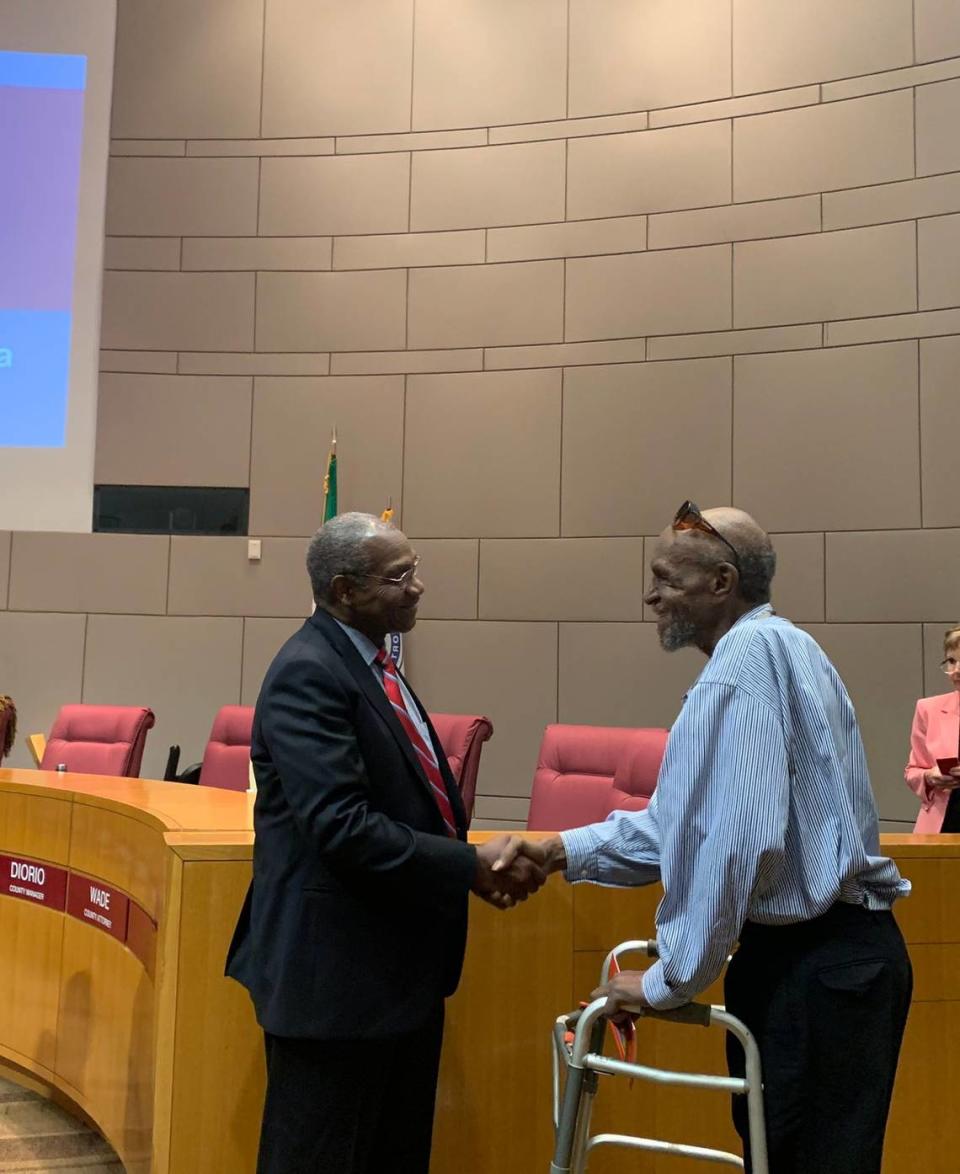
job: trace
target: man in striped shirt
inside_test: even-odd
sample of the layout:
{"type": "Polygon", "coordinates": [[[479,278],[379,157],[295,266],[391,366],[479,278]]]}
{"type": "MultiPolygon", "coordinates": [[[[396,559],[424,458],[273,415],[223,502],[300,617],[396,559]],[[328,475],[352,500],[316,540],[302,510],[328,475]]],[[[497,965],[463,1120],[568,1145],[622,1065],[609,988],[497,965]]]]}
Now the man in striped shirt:
{"type": "MultiPolygon", "coordinates": [[[[570,880],[629,886],[662,881],[665,893],[655,916],[660,959],[644,972],[624,972],[592,996],[607,995],[610,1016],[633,1004],[669,1008],[689,1001],[713,982],[739,940],[725,979],[726,1004],[755,1033],[762,1055],[771,1174],[880,1174],[883,1136],[911,991],[911,966],[890,906],[910,889],[892,861],[880,855],[877,816],[854,708],[834,667],[812,637],[774,614],[768,600],[776,559],[768,536],[747,513],[727,508],[700,511],[688,501],[657,541],[645,603],[656,615],[660,643],[669,651],[694,644],[709,658],[672,728],[654,797],[646,811],[614,813],[607,821],[536,842],[512,843],[503,862],[520,849],[570,880]]],[[[740,1045],[727,1045],[731,1072],[743,1074],[740,1045]]],[[[745,1107],[735,1097],[734,1122],[746,1142],[745,1107]]]]}

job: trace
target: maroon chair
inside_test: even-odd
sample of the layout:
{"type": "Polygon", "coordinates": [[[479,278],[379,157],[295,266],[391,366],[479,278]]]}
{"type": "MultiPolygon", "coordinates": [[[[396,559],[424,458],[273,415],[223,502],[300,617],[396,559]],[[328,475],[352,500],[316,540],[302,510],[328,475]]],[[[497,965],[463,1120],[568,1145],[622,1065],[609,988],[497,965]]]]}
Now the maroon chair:
{"type": "Polygon", "coordinates": [[[647,807],[655,789],[669,734],[669,730],[658,728],[638,728],[630,731],[631,736],[625,744],[616,768],[608,799],[608,813],[618,810],[642,810],[647,807]]]}
{"type": "Polygon", "coordinates": [[[527,830],[557,831],[601,821],[613,810],[645,807],[654,789],[668,731],[627,728],[553,724],[545,728],[532,790],[527,830]]]}
{"type": "Polygon", "coordinates": [[[430,719],[435,729],[459,789],[469,826],[474,806],[480,757],[483,745],[493,735],[493,725],[486,716],[437,713],[430,713],[430,719]]]}
{"type": "Polygon", "coordinates": [[[199,774],[199,785],[246,792],[249,786],[250,750],[254,709],[248,706],[228,705],[222,707],[216,715],[205,750],[199,774]]]}
{"type": "Polygon", "coordinates": [[[146,707],[71,704],[61,707],[49,735],[39,766],[41,770],[55,770],[58,765],[65,764],[68,771],[114,776],[139,777],[147,732],[155,723],[154,713],[146,707]]]}

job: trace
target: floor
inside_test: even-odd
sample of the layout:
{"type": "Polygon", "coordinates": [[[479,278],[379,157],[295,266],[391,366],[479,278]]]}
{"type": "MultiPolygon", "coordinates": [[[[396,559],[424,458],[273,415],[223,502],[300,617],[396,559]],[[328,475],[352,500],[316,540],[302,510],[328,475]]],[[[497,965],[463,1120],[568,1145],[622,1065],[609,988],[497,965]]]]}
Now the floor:
{"type": "Polygon", "coordinates": [[[123,1174],[123,1166],[105,1140],[57,1106],[38,1095],[0,1077],[0,1174],[19,1172],[69,1174],[123,1174]]]}

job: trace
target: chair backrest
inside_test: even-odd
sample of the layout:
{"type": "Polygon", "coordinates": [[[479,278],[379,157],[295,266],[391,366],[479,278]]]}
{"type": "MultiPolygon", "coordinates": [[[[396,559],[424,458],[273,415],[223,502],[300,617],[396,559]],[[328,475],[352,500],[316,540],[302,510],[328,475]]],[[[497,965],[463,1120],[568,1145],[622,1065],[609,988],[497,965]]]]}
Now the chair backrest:
{"type": "Polygon", "coordinates": [[[11,698],[7,695],[0,695],[0,763],[11,750],[16,736],[17,717],[16,708],[11,698]]]}
{"type": "Polygon", "coordinates": [[[144,707],[76,704],[62,706],[49,734],[39,769],[53,770],[63,762],[68,771],[131,777],[139,776],[146,735],[155,722],[154,712],[144,707]]]}
{"type": "Polygon", "coordinates": [[[466,814],[468,826],[471,821],[475,799],[480,756],[483,744],[493,735],[493,725],[486,716],[437,713],[430,713],[430,717],[459,789],[466,814]]]}
{"type": "Polygon", "coordinates": [[[545,729],[534,779],[527,825],[528,830],[558,831],[604,820],[612,810],[645,807],[654,788],[667,731],[629,728],[552,724],[545,729]]]}
{"type": "Polygon", "coordinates": [[[655,789],[669,733],[665,728],[638,728],[630,731],[631,735],[624,747],[617,765],[608,799],[608,813],[618,810],[642,810],[647,807],[655,789]]]}
{"type": "Polygon", "coordinates": [[[199,785],[241,791],[247,791],[249,782],[250,749],[254,709],[248,706],[228,705],[221,708],[215,717],[201,766],[199,785]]]}

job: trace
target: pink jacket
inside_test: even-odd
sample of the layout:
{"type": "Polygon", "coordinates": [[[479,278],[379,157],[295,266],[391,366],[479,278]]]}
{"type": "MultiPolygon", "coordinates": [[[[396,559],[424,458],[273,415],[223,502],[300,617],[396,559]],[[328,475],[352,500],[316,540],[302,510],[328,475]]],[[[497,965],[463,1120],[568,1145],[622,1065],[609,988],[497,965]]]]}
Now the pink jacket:
{"type": "Polygon", "coordinates": [[[924,779],[924,771],[935,768],[937,758],[957,757],[960,738],[960,693],[954,692],[918,700],[912,725],[910,756],[904,773],[907,784],[921,799],[921,809],[914,828],[915,833],[936,833],[940,831],[950,795],[949,791],[928,786],[924,779]]]}

